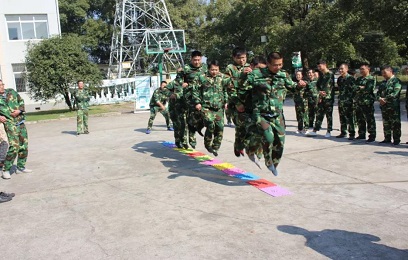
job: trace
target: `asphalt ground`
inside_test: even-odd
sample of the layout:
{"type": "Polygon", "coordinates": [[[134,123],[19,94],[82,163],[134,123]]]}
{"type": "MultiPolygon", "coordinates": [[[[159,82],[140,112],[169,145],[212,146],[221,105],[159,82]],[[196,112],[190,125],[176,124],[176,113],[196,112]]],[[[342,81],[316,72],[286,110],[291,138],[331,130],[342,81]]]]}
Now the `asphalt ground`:
{"type": "MultiPolygon", "coordinates": [[[[145,134],[149,113],[124,114],[89,118],[90,134],[77,136],[75,119],[54,121],[26,125],[29,132],[29,157],[27,167],[35,171],[29,174],[13,174],[11,180],[0,180],[0,191],[15,192],[17,196],[10,202],[0,204],[0,259],[328,259],[408,259],[408,144],[408,125],[405,111],[402,116],[403,145],[395,146],[333,138],[325,138],[323,129],[315,139],[295,134],[296,124],[293,104],[286,102],[287,133],[285,151],[279,169],[279,176],[275,177],[264,167],[260,169],[246,157],[237,158],[233,153],[234,128],[225,127],[223,142],[217,159],[264,178],[292,192],[289,196],[273,197],[236,178],[230,177],[215,168],[200,164],[197,160],[162,145],[163,141],[173,141],[172,132],[167,131],[163,117],[158,114],[151,135],[145,134]]],[[[377,142],[383,139],[381,115],[377,112],[377,142]]],[[[206,153],[202,137],[198,137],[197,151],[206,153]]],[[[334,111],[334,128],[339,129],[338,113],[334,111]]]]}

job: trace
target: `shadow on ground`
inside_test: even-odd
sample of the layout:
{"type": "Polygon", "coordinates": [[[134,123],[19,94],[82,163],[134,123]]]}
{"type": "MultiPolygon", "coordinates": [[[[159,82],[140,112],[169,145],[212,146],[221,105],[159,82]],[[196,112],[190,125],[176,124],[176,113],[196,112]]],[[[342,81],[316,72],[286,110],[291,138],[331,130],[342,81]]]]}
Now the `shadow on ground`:
{"type": "Polygon", "coordinates": [[[408,156],[408,151],[390,151],[386,152],[378,151],[373,152],[377,154],[389,155],[393,155],[408,156]]]}
{"type": "Polygon", "coordinates": [[[166,178],[173,180],[177,179],[180,177],[197,177],[207,181],[216,183],[221,185],[234,186],[244,186],[248,185],[245,181],[228,176],[216,168],[202,164],[197,160],[171,148],[166,147],[162,145],[162,141],[144,141],[133,146],[132,149],[136,152],[146,154],[148,154],[161,162],[168,170],[171,174],[166,178]]]}
{"type": "MultiPolygon", "coordinates": [[[[159,132],[164,131],[170,131],[168,130],[167,130],[167,126],[165,125],[155,125],[152,127],[151,134],[154,134],[154,132],[161,131],[159,132]]],[[[136,132],[144,133],[145,134],[147,129],[147,125],[146,124],[146,128],[142,128],[134,129],[135,133],[136,132]]]]}
{"type": "Polygon", "coordinates": [[[320,231],[309,231],[303,228],[287,225],[282,225],[277,227],[278,230],[285,233],[293,235],[300,235],[305,237],[306,241],[305,245],[330,259],[408,259],[408,250],[403,250],[376,243],[382,240],[378,237],[373,235],[342,230],[332,229],[327,229],[320,231]]]}
{"type": "Polygon", "coordinates": [[[62,134],[68,134],[73,135],[77,135],[77,132],[75,131],[61,131],[62,134]]]}

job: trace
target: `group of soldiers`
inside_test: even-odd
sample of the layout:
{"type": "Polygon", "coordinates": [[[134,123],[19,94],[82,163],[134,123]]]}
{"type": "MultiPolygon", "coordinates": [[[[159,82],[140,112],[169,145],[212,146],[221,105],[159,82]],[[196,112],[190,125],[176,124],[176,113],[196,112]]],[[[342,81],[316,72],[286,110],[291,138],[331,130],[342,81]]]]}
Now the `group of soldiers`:
{"type": "Polygon", "coordinates": [[[155,92],[150,104],[151,110],[151,116],[146,134],[150,132],[152,122],[158,110],[166,114],[164,104],[169,99],[168,107],[170,119],[173,123],[175,143],[178,148],[195,148],[197,144],[196,137],[196,132],[204,136],[204,146],[211,153],[217,156],[223,138],[224,118],[225,110],[231,116],[235,126],[234,154],[238,157],[243,156],[245,151],[250,159],[260,167],[260,160],[263,155],[267,168],[277,176],[277,167],[283,153],[285,134],[285,128],[283,116],[283,103],[288,89],[294,90],[298,85],[304,87],[308,84],[304,81],[294,83],[282,69],[283,63],[283,57],[280,53],[274,52],[268,55],[267,59],[261,56],[255,57],[251,64],[247,63],[247,51],[242,48],[234,48],[232,55],[234,63],[227,66],[225,73],[221,73],[218,61],[210,61],[207,65],[202,63],[202,54],[198,51],[191,52],[191,63],[179,70],[175,79],[155,92]],[[205,127],[205,134],[200,132],[205,127]]]}
{"type": "MultiPolygon", "coordinates": [[[[27,130],[25,126],[25,108],[24,101],[18,93],[13,89],[9,88],[5,89],[5,85],[1,79],[0,82],[0,161],[0,165],[2,169],[2,178],[7,180],[11,178],[10,171],[17,157],[17,164],[16,173],[28,173],[33,171],[26,168],[26,164],[28,153],[28,139],[27,130]]],[[[10,193],[0,192],[0,203],[9,201],[14,197],[15,193],[10,193]]]]}
{"type": "MultiPolygon", "coordinates": [[[[362,139],[369,143],[374,142],[376,138],[376,125],[374,113],[375,111],[374,105],[375,101],[379,101],[383,119],[384,140],[379,143],[392,143],[399,146],[401,139],[400,96],[402,84],[400,80],[394,75],[393,70],[390,66],[385,66],[381,69],[381,73],[384,79],[380,84],[377,92],[375,94],[376,80],[370,73],[370,66],[366,63],[360,65],[360,76],[356,78],[349,74],[347,64],[341,64],[338,70],[340,74],[337,80],[337,86],[335,86],[334,78],[334,74],[329,71],[325,62],[321,61],[318,65],[320,76],[317,80],[313,78],[311,71],[308,71],[309,81],[306,88],[298,88],[295,92],[294,96],[298,128],[297,133],[305,132],[305,136],[316,136],[321,127],[322,121],[325,115],[327,122],[327,128],[326,137],[331,137],[333,109],[335,95],[335,91],[338,90],[338,105],[340,124],[340,134],[335,138],[344,138],[348,136],[348,140],[362,139]],[[314,114],[316,110],[316,120],[313,126],[314,114]],[[313,130],[303,131],[312,126],[313,130]],[[356,126],[358,127],[357,136],[356,135],[356,126]],[[368,132],[368,139],[365,138],[368,132]]],[[[297,80],[302,79],[302,71],[297,71],[296,76],[297,80]]]]}
{"type": "Polygon", "coordinates": [[[348,64],[342,64],[339,69],[340,75],[335,88],[334,74],[329,70],[325,61],[319,61],[317,67],[319,76],[312,70],[307,70],[307,80],[303,78],[302,71],[297,72],[295,81],[283,69],[283,55],[277,52],[270,53],[267,57],[257,56],[248,64],[246,49],[237,47],[232,51],[233,63],[227,66],[225,72],[221,73],[218,61],[211,61],[207,64],[202,64],[202,54],[198,51],[191,52],[191,63],[179,70],[175,79],[169,83],[162,82],[161,87],[154,92],[150,105],[151,115],[146,133],[150,133],[154,118],[159,111],[165,116],[168,129],[174,130],[175,145],[180,149],[196,148],[196,132],[204,137],[204,147],[217,157],[223,136],[224,115],[230,116],[235,126],[234,154],[238,157],[243,156],[245,151],[249,159],[261,167],[260,160],[264,156],[266,166],[274,175],[278,174],[277,167],[283,154],[285,139],[285,124],[283,110],[283,104],[289,91],[294,97],[298,127],[297,133],[303,133],[307,136],[316,136],[321,127],[325,115],[327,120],[327,137],[331,137],[333,110],[335,91],[339,90],[339,107],[341,127],[341,134],[335,137],[342,138],[349,134],[349,139],[364,139],[367,131],[369,135],[367,142],[374,142],[376,135],[374,113],[374,101],[379,100],[383,114],[385,139],[380,143],[390,143],[392,135],[394,145],[400,144],[401,128],[399,109],[400,81],[393,75],[391,66],[382,68],[382,74],[385,80],[381,83],[378,93],[374,95],[375,79],[370,74],[370,68],[368,64],[361,65],[360,70],[361,76],[356,79],[348,74],[348,64]],[[358,136],[355,138],[355,116],[358,124],[358,136]],[[169,101],[167,113],[165,105],[169,101]],[[205,134],[200,132],[205,127],[205,134]],[[174,123],[172,128],[169,119],[174,123]]]}

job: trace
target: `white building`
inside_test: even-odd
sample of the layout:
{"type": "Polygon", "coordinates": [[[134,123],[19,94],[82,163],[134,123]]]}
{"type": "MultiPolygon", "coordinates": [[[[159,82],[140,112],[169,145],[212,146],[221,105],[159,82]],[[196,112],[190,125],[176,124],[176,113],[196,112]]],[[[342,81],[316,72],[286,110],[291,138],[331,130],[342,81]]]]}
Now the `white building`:
{"type": "Polygon", "coordinates": [[[0,0],[0,77],[6,85],[6,88],[15,88],[25,100],[26,104],[34,103],[27,94],[27,86],[22,76],[25,67],[24,62],[25,58],[27,41],[39,41],[54,35],[61,35],[58,5],[58,0],[0,0]]]}

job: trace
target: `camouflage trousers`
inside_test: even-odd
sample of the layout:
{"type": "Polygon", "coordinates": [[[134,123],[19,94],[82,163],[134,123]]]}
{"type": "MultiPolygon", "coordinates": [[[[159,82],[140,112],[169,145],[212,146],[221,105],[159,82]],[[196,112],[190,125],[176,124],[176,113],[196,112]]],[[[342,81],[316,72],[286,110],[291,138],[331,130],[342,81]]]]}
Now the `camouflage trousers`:
{"type": "Polygon", "coordinates": [[[298,124],[298,130],[308,129],[309,125],[308,103],[307,101],[308,100],[303,100],[303,102],[299,101],[300,102],[295,102],[295,108],[296,116],[298,124]]]}
{"type": "Polygon", "coordinates": [[[401,125],[400,110],[400,106],[384,105],[386,106],[381,106],[382,115],[383,121],[383,128],[385,140],[390,141],[391,141],[391,135],[395,143],[396,142],[400,142],[401,134],[401,125]]]}
{"type": "Polygon", "coordinates": [[[195,147],[197,143],[195,134],[197,131],[201,131],[204,127],[204,122],[202,113],[196,109],[194,108],[196,107],[189,106],[189,108],[187,112],[187,119],[186,117],[188,128],[188,137],[189,143],[193,148],[195,147]]]}
{"type": "Polygon", "coordinates": [[[317,111],[317,98],[308,98],[308,111],[309,127],[313,127],[315,122],[317,111]]]}
{"type": "Polygon", "coordinates": [[[339,101],[338,106],[339,113],[340,125],[341,134],[346,135],[348,130],[349,135],[351,136],[355,136],[355,128],[354,113],[354,109],[353,102],[347,101],[339,101]]]}
{"type": "Polygon", "coordinates": [[[326,116],[327,124],[327,131],[331,132],[332,131],[333,117],[333,101],[329,100],[330,101],[321,101],[317,106],[317,111],[316,120],[314,128],[314,131],[319,131],[321,128],[324,117],[325,116],[326,116]]]}
{"type": "Polygon", "coordinates": [[[231,109],[232,119],[235,126],[235,135],[234,148],[236,151],[240,151],[244,149],[245,147],[246,127],[247,120],[250,116],[248,113],[244,112],[239,112],[235,109],[231,109]]]}
{"type": "Polygon", "coordinates": [[[373,102],[372,104],[365,105],[361,104],[361,105],[357,104],[356,107],[356,119],[358,126],[358,135],[361,136],[366,136],[366,132],[370,133],[369,134],[369,138],[371,138],[375,139],[376,137],[376,128],[375,115],[374,117],[375,110],[373,102]]]}
{"type": "Polygon", "coordinates": [[[206,129],[204,136],[204,144],[207,149],[211,148],[215,151],[219,150],[223,138],[224,120],[224,109],[215,110],[207,109],[203,109],[202,112],[206,129]]]}
{"type": "Polygon", "coordinates": [[[5,171],[9,171],[11,168],[17,156],[17,167],[21,169],[26,167],[25,166],[28,154],[28,137],[27,130],[24,123],[17,126],[11,123],[5,123],[5,128],[9,142],[9,148],[5,159],[4,166],[5,171]]]}
{"type": "Polygon", "coordinates": [[[87,109],[78,109],[77,112],[77,133],[84,134],[82,133],[88,132],[88,118],[89,110],[87,109]]]}
{"type": "Polygon", "coordinates": [[[163,116],[165,119],[167,128],[171,127],[170,123],[170,119],[169,112],[167,109],[167,108],[164,110],[160,110],[160,107],[156,106],[150,106],[150,117],[148,122],[148,126],[147,129],[151,130],[153,125],[153,122],[158,112],[160,112],[163,116]]]}
{"type": "Polygon", "coordinates": [[[261,116],[257,116],[253,117],[252,122],[248,124],[247,131],[248,133],[246,139],[246,152],[248,156],[252,155],[256,155],[260,159],[262,156],[262,152],[265,159],[265,165],[268,167],[273,164],[276,168],[279,164],[283,154],[285,138],[285,128],[284,121],[282,115],[277,116],[279,117],[273,118],[266,118],[261,116]]]}
{"type": "Polygon", "coordinates": [[[186,126],[185,117],[186,113],[185,108],[184,108],[182,103],[178,100],[170,100],[169,105],[169,110],[170,118],[173,123],[174,132],[174,137],[176,145],[181,147],[182,146],[187,144],[186,137],[186,126]]]}
{"type": "Polygon", "coordinates": [[[8,139],[7,134],[4,127],[3,123],[0,123],[0,165],[2,166],[5,160],[8,150],[8,139]]]}

